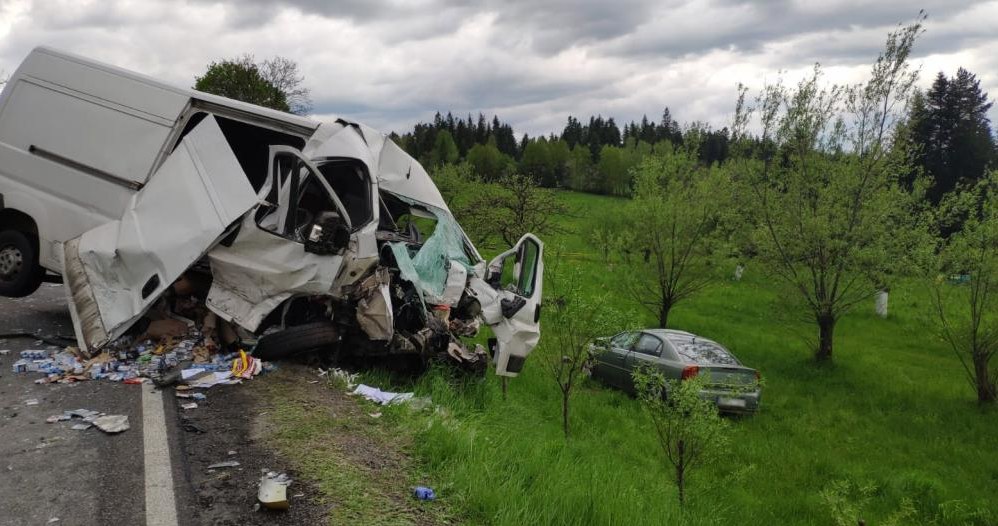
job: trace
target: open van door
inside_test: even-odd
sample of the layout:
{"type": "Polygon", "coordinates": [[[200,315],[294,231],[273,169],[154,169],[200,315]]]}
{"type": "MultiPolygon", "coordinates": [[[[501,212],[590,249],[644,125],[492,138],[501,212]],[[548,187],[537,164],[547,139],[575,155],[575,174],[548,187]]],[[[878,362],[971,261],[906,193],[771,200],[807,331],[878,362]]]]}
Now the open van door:
{"type": "Polygon", "coordinates": [[[63,244],[64,274],[72,319],[80,348],[87,353],[93,353],[128,330],[178,277],[215,245],[226,229],[257,204],[257,196],[213,116],[209,115],[190,131],[143,188],[134,195],[122,218],[99,226],[63,244]]]}
{"type": "Polygon", "coordinates": [[[495,359],[497,375],[514,376],[519,374],[528,355],[538,343],[540,335],[540,316],[543,280],[543,243],[532,234],[524,234],[514,247],[496,257],[489,263],[487,280],[492,287],[498,290],[501,315],[497,323],[489,323],[496,337],[495,359]]]}

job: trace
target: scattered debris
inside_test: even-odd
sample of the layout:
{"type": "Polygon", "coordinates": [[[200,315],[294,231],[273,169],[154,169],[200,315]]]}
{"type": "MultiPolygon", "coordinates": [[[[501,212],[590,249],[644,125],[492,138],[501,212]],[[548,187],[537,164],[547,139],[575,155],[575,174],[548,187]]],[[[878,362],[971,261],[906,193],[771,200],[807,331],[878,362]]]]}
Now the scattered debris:
{"type": "Polygon", "coordinates": [[[130,428],[127,415],[106,415],[96,418],[92,423],[105,433],[114,434],[122,432],[130,428]]]}
{"type": "Polygon", "coordinates": [[[410,392],[406,393],[398,393],[383,391],[375,387],[373,387],[360,383],[352,393],[360,395],[369,400],[384,405],[401,403],[409,401],[414,397],[414,393],[410,392]]]}
{"type": "Polygon", "coordinates": [[[80,424],[75,424],[70,428],[73,430],[86,430],[92,427],[94,425],[90,423],[82,423],[80,424]]]}
{"type": "Polygon", "coordinates": [[[211,469],[228,468],[237,467],[241,464],[237,461],[225,461],[221,462],[209,465],[207,469],[211,469]]]}
{"type": "Polygon", "coordinates": [[[28,399],[23,402],[27,406],[31,406],[38,405],[39,401],[36,399],[28,399]]]}
{"type": "Polygon", "coordinates": [[[424,501],[431,501],[435,499],[435,493],[433,489],[423,486],[419,486],[414,488],[413,495],[416,499],[424,501]]]}
{"type": "Polygon", "coordinates": [[[291,484],[292,480],[285,474],[278,474],[274,472],[269,472],[260,479],[258,494],[258,500],[263,507],[276,510],[287,510],[289,507],[289,502],[287,498],[287,487],[291,484]]]}
{"type": "Polygon", "coordinates": [[[181,408],[185,410],[189,410],[198,408],[198,404],[195,402],[189,402],[191,403],[186,403],[181,405],[181,408]]]}
{"type": "Polygon", "coordinates": [[[372,413],[368,414],[369,417],[374,418],[376,419],[381,417],[383,413],[379,412],[374,412],[376,413],[372,413]]]}

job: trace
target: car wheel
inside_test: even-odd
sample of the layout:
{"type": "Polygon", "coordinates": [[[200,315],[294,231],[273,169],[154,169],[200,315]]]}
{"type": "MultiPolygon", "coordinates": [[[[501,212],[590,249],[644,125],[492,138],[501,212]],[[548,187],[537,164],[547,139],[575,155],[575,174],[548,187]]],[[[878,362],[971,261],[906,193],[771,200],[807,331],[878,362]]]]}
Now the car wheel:
{"type": "Polygon", "coordinates": [[[32,294],[41,285],[46,271],[38,265],[38,255],[34,244],[25,233],[15,230],[0,231],[0,295],[11,297],[23,297],[32,294]]]}
{"type": "Polygon", "coordinates": [[[260,338],[252,353],[254,357],[265,360],[274,360],[286,358],[305,352],[329,347],[339,342],[341,334],[339,329],[332,323],[328,321],[323,321],[289,327],[279,332],[269,334],[260,338]]]}

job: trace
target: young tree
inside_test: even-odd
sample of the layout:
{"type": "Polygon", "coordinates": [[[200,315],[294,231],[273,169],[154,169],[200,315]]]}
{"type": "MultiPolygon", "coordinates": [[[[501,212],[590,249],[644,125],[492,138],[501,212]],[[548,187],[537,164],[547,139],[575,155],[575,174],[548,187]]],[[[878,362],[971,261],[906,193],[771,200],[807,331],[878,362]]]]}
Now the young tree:
{"type": "Polygon", "coordinates": [[[203,76],[196,77],[194,89],[286,112],[303,113],[309,111],[311,103],[308,97],[309,90],[302,85],[304,79],[299,75],[297,63],[279,56],[256,65],[252,56],[244,55],[233,59],[226,59],[211,63],[203,76]]]}
{"type": "Polygon", "coordinates": [[[568,214],[568,209],[552,191],[538,187],[530,176],[518,174],[502,177],[497,184],[475,186],[476,194],[455,213],[468,228],[470,234],[483,241],[493,238],[498,238],[508,246],[512,247],[522,235],[529,232],[539,235],[560,233],[566,230],[557,223],[557,217],[568,214]]]}
{"type": "Polygon", "coordinates": [[[713,281],[715,273],[711,267],[711,260],[722,240],[720,226],[729,202],[727,173],[716,167],[698,167],[696,146],[649,156],[637,168],[635,178],[635,197],[625,210],[625,217],[633,236],[632,244],[639,252],[630,265],[635,268],[626,282],[628,291],[635,301],[656,316],[659,327],[666,328],[672,307],[701,291],[713,281]]]}
{"type": "Polygon", "coordinates": [[[299,65],[294,61],[285,57],[277,56],[261,62],[258,66],[261,76],[270,83],[285,96],[290,112],[299,115],[306,115],[312,110],[312,103],[310,95],[310,89],[304,86],[304,77],[300,71],[299,65]]]}
{"type": "Polygon", "coordinates": [[[992,172],[990,176],[959,196],[951,196],[949,205],[967,210],[963,228],[951,236],[940,253],[938,269],[943,276],[960,275],[968,277],[966,283],[950,284],[940,277],[933,284],[933,302],[943,338],[960,360],[980,403],[994,403],[998,397],[998,366],[992,360],[998,352],[998,173],[992,172]]]}
{"type": "Polygon", "coordinates": [[[558,276],[557,272],[550,273],[553,279],[549,279],[553,298],[545,302],[548,307],[546,316],[549,333],[542,344],[549,349],[544,355],[545,367],[551,377],[557,384],[561,393],[563,430],[566,440],[570,435],[570,403],[576,387],[591,371],[600,350],[594,343],[595,339],[613,332],[619,325],[619,321],[606,307],[606,296],[592,300],[581,295],[582,279],[576,269],[570,269],[566,275],[558,276]]]}
{"type": "MultiPolygon", "coordinates": [[[[921,242],[924,224],[918,223],[918,192],[908,192],[899,181],[901,175],[910,172],[910,145],[903,124],[907,103],[918,74],[909,67],[909,55],[925,15],[918,20],[889,34],[886,48],[877,60],[866,83],[848,88],[822,88],[820,68],[789,92],[779,85],[767,87],[759,98],[759,118],[762,130],[760,158],[736,162],[736,173],[742,183],[745,215],[757,226],[751,241],[763,263],[793,291],[785,296],[818,327],[818,343],[814,358],[820,361],[832,359],[834,329],[841,316],[859,302],[868,300],[885,281],[886,274],[904,267],[908,250],[921,242]]],[[[744,130],[735,130],[734,137],[744,137],[744,130]]],[[[735,123],[746,122],[736,115],[735,123]]]]}
{"type": "Polygon", "coordinates": [[[682,381],[666,380],[662,373],[650,368],[641,368],[633,374],[634,382],[640,400],[650,417],[655,433],[664,455],[664,459],[673,470],[680,506],[685,505],[687,483],[691,472],[716,460],[724,451],[728,441],[726,432],[728,425],[720,416],[716,407],[712,401],[703,399],[699,394],[706,386],[706,378],[698,376],[682,381]]]}

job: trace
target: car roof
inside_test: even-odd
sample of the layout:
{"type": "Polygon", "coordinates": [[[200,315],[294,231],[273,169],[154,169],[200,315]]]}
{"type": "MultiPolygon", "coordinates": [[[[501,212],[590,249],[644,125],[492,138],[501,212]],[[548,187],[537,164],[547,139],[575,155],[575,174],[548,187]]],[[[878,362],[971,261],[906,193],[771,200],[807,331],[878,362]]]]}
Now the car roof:
{"type": "Polygon", "coordinates": [[[691,364],[702,365],[741,365],[739,361],[723,346],[712,340],[684,331],[668,329],[649,329],[642,331],[659,337],[672,347],[682,360],[691,364]]]}

